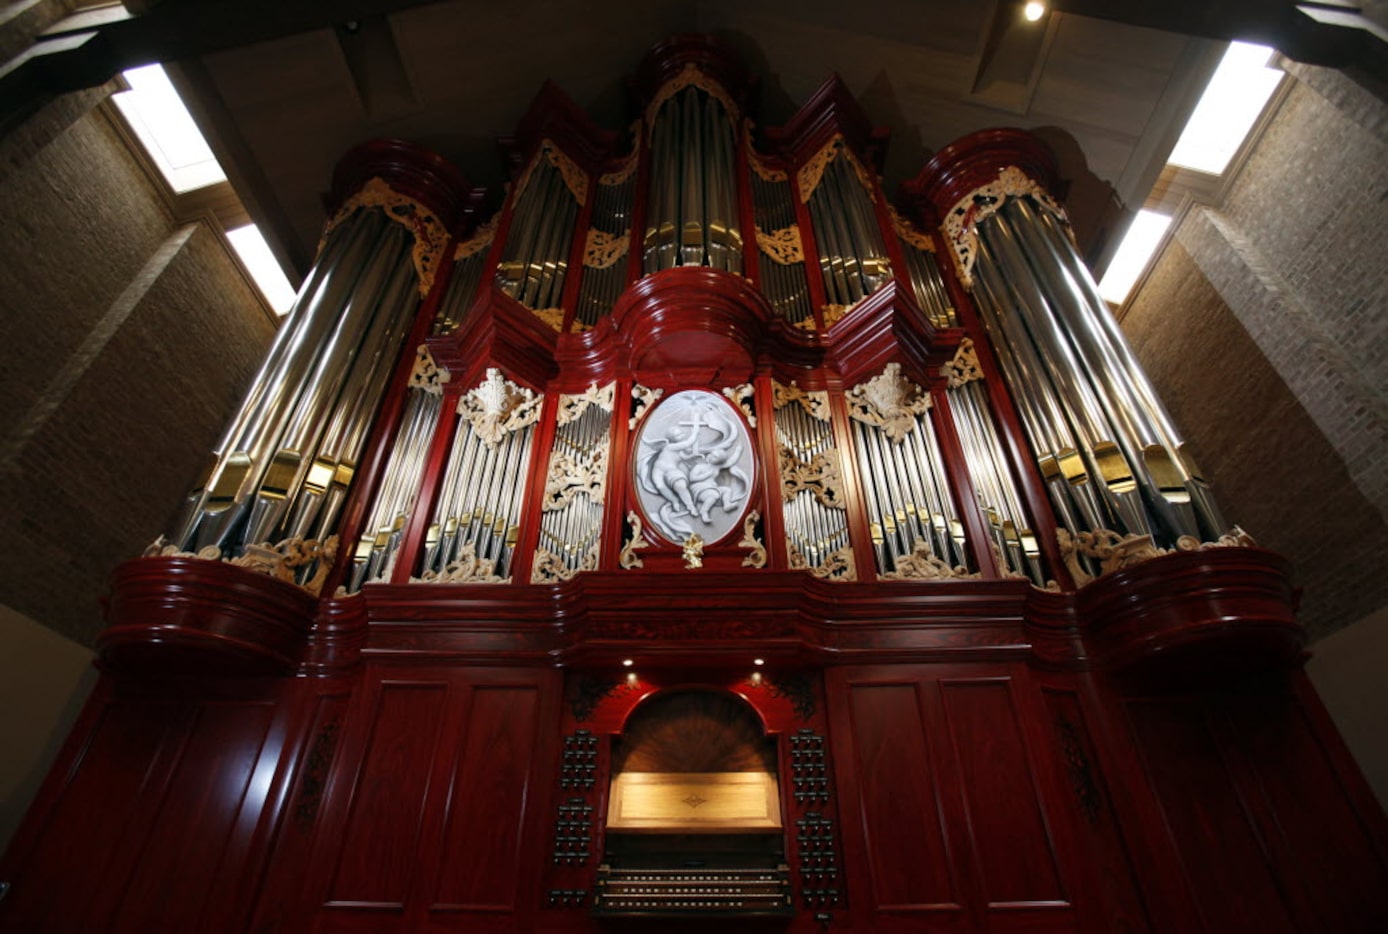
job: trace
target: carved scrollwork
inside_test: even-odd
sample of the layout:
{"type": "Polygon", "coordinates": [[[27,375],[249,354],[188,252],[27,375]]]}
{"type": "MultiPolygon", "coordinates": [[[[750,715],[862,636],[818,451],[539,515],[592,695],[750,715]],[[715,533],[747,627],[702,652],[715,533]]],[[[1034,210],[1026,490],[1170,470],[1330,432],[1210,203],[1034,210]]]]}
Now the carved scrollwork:
{"type": "Polygon", "coordinates": [[[760,519],[759,511],[752,509],[745,518],[743,526],[743,537],[738,543],[738,547],[750,549],[750,553],[741,562],[742,567],[761,568],[766,567],[767,559],[767,552],[765,546],[756,535],[756,526],[760,519]]]}
{"type": "Polygon", "coordinates": [[[664,103],[684,89],[691,86],[696,87],[713,97],[723,105],[726,115],[732,124],[735,132],[741,112],[736,104],[721,84],[704,74],[694,62],[688,62],[680,73],[665,83],[652,99],[645,112],[645,124],[649,132],[653,132],[656,117],[664,103]]]}
{"type": "Polygon", "coordinates": [[[632,414],[628,422],[628,429],[634,431],[641,418],[650,410],[651,406],[663,396],[664,390],[645,387],[634,383],[631,392],[634,400],[632,414]]]}
{"type": "Polygon", "coordinates": [[[245,545],[242,555],[234,558],[224,558],[221,549],[214,545],[207,546],[195,553],[183,551],[172,545],[162,535],[142,552],[142,557],[180,557],[211,561],[220,561],[297,586],[314,596],[320,595],[336,557],[339,540],[335,534],[323,540],[296,538],[286,539],[275,545],[269,542],[245,545]],[[317,563],[312,578],[303,583],[297,582],[301,569],[317,563]]]}
{"type": "Polygon", "coordinates": [[[953,358],[941,368],[941,375],[945,377],[949,389],[956,389],[970,382],[983,379],[983,375],[972,339],[966,337],[960,343],[953,358]]]}
{"type": "Polygon", "coordinates": [[[630,531],[630,536],[619,555],[619,566],[624,569],[634,569],[643,567],[644,563],[640,557],[634,553],[638,550],[649,547],[649,542],[643,537],[642,522],[636,511],[630,511],[626,518],[630,531]]]}
{"type": "Polygon", "coordinates": [[[885,367],[882,374],[853,388],[846,394],[850,417],[865,424],[880,428],[894,443],[901,443],[917,424],[917,417],[927,412],[931,406],[931,398],[919,387],[903,377],[899,363],[892,362],[885,367]]]}
{"type": "Polygon", "coordinates": [[[593,382],[582,394],[564,394],[561,399],[556,423],[561,426],[571,423],[581,417],[590,405],[596,405],[608,413],[613,411],[615,392],[615,383],[610,383],[601,389],[593,382]]]}
{"type": "Polygon", "coordinates": [[[721,393],[743,413],[749,425],[754,429],[757,425],[757,419],[751,403],[754,397],[754,388],[752,384],[748,383],[733,387],[725,387],[721,393]]]}
{"type": "Polygon", "coordinates": [[[387,218],[403,226],[410,231],[414,239],[412,258],[417,274],[419,295],[426,296],[432,287],[441,256],[449,240],[448,231],[438,217],[420,202],[393,190],[382,178],[371,178],[356,194],[347,199],[325,226],[319,246],[320,252],[330,233],[362,207],[380,207],[387,218]]]}
{"type": "Polygon", "coordinates": [[[788,174],[784,171],[769,166],[764,157],[755,150],[752,140],[753,122],[747,118],[744,122],[744,143],[748,162],[753,171],[764,181],[775,183],[788,181],[788,174]]]}
{"type": "MultiPolygon", "coordinates": [[[[615,169],[600,176],[599,183],[610,187],[624,184],[632,177],[638,167],[640,150],[639,145],[634,147],[632,151],[615,169]]],[[[630,129],[633,139],[639,140],[642,124],[641,120],[637,120],[632,123],[630,129]]]]}
{"type": "Polygon", "coordinates": [[[978,188],[961,198],[947,216],[942,225],[946,240],[951,247],[955,264],[961,281],[966,288],[972,288],[972,270],[977,254],[977,228],[980,223],[1001,208],[1009,198],[1032,197],[1039,206],[1065,221],[1064,211],[1050,196],[1043,187],[1014,165],[1002,169],[994,181],[978,188]]]}
{"type": "Polygon", "coordinates": [[[611,234],[594,227],[590,227],[586,237],[583,263],[586,268],[605,269],[614,265],[623,257],[627,255],[630,243],[630,228],[619,234],[611,234]]]}
{"type": "Polygon", "coordinates": [[[571,568],[566,565],[564,559],[542,547],[537,548],[532,568],[531,583],[553,583],[570,579],[580,572],[597,570],[597,548],[595,544],[584,557],[578,567],[571,568]]]}
{"type": "Polygon", "coordinates": [[[532,312],[541,322],[556,332],[562,332],[565,312],[563,308],[557,307],[536,309],[532,312]]]}
{"type": "Polygon", "coordinates": [[[780,265],[788,265],[805,262],[802,240],[798,225],[791,226],[769,232],[763,231],[759,226],[754,228],[758,245],[764,254],[780,265]]]}
{"type": "Polygon", "coordinates": [[[830,328],[848,314],[852,306],[848,306],[839,304],[827,304],[821,307],[821,313],[823,325],[826,330],[830,328]]]}
{"type": "Polygon", "coordinates": [[[491,246],[495,238],[502,212],[497,212],[494,216],[475,230],[472,236],[457,245],[454,254],[455,261],[472,256],[491,246]]]}
{"type": "Polygon", "coordinates": [[[901,581],[910,580],[934,580],[963,579],[979,576],[962,566],[952,567],[933,553],[925,542],[918,540],[915,544],[911,553],[896,558],[894,564],[895,570],[879,574],[880,579],[901,581]]]}
{"type": "Polygon", "coordinates": [[[457,413],[468,422],[479,439],[490,447],[494,447],[509,433],[534,423],[539,418],[543,397],[504,378],[496,368],[488,368],[483,382],[459,398],[457,413]]]}
{"type": "Polygon", "coordinates": [[[438,367],[432,357],[427,345],[421,345],[417,348],[415,364],[410,376],[408,385],[412,388],[420,389],[432,395],[441,396],[443,391],[443,384],[450,380],[451,375],[447,369],[438,367]]]}
{"type": "Polygon", "coordinates": [[[551,458],[545,488],[542,510],[548,512],[565,508],[581,493],[586,495],[591,502],[603,503],[607,470],[607,449],[604,444],[589,452],[555,452],[551,458]]]}
{"type": "Polygon", "coordinates": [[[818,186],[828,165],[836,158],[841,156],[847,160],[865,191],[872,200],[876,200],[876,185],[872,176],[862,164],[840,134],[836,134],[826,144],[801,166],[797,173],[801,202],[808,202],[813,193],[818,186]]]}
{"type": "Polygon", "coordinates": [[[806,558],[794,544],[788,542],[789,561],[791,569],[809,571],[814,577],[831,581],[852,581],[857,579],[854,558],[850,547],[846,546],[828,555],[822,564],[812,567],[806,558]]]}
{"type": "MultiPolygon", "coordinates": [[[[551,140],[547,138],[542,141],[537,159],[542,155],[560,174],[566,186],[579,205],[585,205],[588,185],[588,175],[551,140]]],[[[527,183],[536,163],[532,160],[532,165],[520,189],[527,183]]]]}
{"type": "Polygon", "coordinates": [[[934,253],[936,249],[933,238],[927,233],[921,231],[899,213],[894,206],[889,204],[887,210],[895,232],[902,241],[921,251],[934,253]]]}
{"type": "Polygon", "coordinates": [[[418,578],[411,577],[411,583],[508,583],[510,578],[502,578],[495,575],[495,561],[478,558],[473,542],[465,542],[460,547],[458,557],[439,571],[427,570],[418,578]]]}
{"type": "Polygon", "coordinates": [[[1202,542],[1192,536],[1180,536],[1174,549],[1165,549],[1155,545],[1151,536],[1134,534],[1124,535],[1109,529],[1079,532],[1073,535],[1063,527],[1057,528],[1057,539],[1062,559],[1077,587],[1083,587],[1095,579],[1081,564],[1078,556],[1084,556],[1099,562],[1099,576],[1137,565],[1173,552],[1191,552],[1230,547],[1256,547],[1254,540],[1237,525],[1214,542],[1202,542]]]}
{"type": "Polygon", "coordinates": [[[846,509],[842,494],[842,478],[836,449],[829,448],[818,453],[808,462],[801,459],[788,445],[782,445],[779,452],[779,466],[782,483],[783,501],[790,502],[801,491],[810,491],[819,502],[827,507],[838,509],[846,509]]]}
{"type": "Polygon", "coordinates": [[[773,380],[773,406],[778,410],[793,402],[799,404],[806,413],[817,420],[826,422],[830,419],[828,393],[823,391],[810,391],[801,389],[794,380],[787,386],[773,380]]]}
{"type": "Polygon", "coordinates": [[[196,552],[192,552],[181,550],[175,545],[169,544],[165,536],[161,535],[143,550],[141,557],[171,557],[194,558],[202,560],[217,561],[222,560],[222,551],[217,545],[208,545],[196,552]]]}

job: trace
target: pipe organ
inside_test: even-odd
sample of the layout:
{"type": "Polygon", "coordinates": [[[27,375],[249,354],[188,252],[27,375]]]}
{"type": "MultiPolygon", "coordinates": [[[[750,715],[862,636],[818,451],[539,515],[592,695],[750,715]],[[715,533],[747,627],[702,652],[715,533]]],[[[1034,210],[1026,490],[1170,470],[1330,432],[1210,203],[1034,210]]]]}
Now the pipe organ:
{"type": "Polygon", "coordinates": [[[1388,911],[1383,820],[1299,669],[1302,644],[1286,564],[1222,518],[1206,480],[1097,294],[1065,220],[1053,156],[1022,130],[984,130],[943,149],[895,194],[878,175],[886,140],[834,78],[780,128],[756,123],[746,68],[711,38],[683,35],[654,48],[635,73],[630,131],[603,130],[548,84],[505,145],[514,178],[494,201],[441,158],[403,141],[368,141],[342,159],[318,259],[267,359],[174,526],[113,576],[100,684],[6,861],[0,930],[598,931],[618,922],[757,924],[790,930],[1373,930],[1388,911]]]}

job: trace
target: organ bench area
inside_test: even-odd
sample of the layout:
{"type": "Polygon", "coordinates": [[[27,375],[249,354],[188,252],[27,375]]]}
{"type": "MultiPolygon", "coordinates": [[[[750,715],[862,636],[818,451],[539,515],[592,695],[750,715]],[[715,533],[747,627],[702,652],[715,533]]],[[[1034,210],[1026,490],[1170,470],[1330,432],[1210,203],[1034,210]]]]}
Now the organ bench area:
{"type": "Polygon", "coordinates": [[[753,77],[712,39],[686,35],[654,48],[632,77],[632,125],[602,130],[548,84],[505,144],[513,175],[497,211],[445,160],[400,140],[364,143],[339,164],[319,257],[265,364],[172,527],[143,555],[116,569],[99,649],[101,680],[0,867],[0,931],[392,932],[645,930],[1235,932],[1380,931],[1388,914],[1384,818],[1307,683],[1288,567],[1221,516],[1213,492],[1104,308],[1069,236],[1053,156],[1024,131],[984,130],[941,150],[890,201],[877,174],[887,140],[833,78],[783,127],[761,127],[747,109],[753,77]]]}

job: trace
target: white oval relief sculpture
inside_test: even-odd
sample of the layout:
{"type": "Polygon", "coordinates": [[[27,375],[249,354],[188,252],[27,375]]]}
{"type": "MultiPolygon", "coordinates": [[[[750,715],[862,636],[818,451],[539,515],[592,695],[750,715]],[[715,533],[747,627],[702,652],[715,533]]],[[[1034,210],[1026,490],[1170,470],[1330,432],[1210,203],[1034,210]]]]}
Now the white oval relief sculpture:
{"type": "Polygon", "coordinates": [[[752,442],[741,420],[718,395],[692,389],[672,395],[649,415],[640,432],[635,453],[635,470],[639,503],[654,528],[669,541],[680,544],[696,533],[710,545],[735,528],[749,498],[753,468],[752,442]]]}

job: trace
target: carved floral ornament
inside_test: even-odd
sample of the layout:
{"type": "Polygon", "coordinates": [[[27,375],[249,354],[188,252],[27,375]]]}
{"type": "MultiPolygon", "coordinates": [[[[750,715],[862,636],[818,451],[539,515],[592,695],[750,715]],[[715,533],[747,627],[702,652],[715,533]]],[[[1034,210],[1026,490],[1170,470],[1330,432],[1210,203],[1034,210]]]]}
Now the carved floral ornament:
{"type": "Polygon", "coordinates": [[[817,420],[826,422],[830,419],[828,393],[823,391],[809,391],[802,389],[793,381],[787,386],[773,380],[773,407],[778,410],[792,403],[798,404],[806,413],[817,420]]]}
{"type": "Polygon", "coordinates": [[[509,433],[534,423],[539,419],[543,397],[504,378],[496,368],[488,368],[483,382],[459,398],[457,413],[469,423],[479,439],[490,447],[494,447],[509,433]]]}
{"type": "Polygon", "coordinates": [[[691,86],[700,89],[720,102],[736,134],[740,110],[722,85],[702,72],[695,63],[690,62],[685,65],[679,74],[665,83],[652,99],[645,112],[645,123],[648,133],[653,133],[657,115],[664,104],[678,93],[691,86]]]}
{"type": "Polygon", "coordinates": [[[376,177],[371,179],[342,205],[325,226],[319,245],[319,253],[334,229],[352,216],[359,207],[380,207],[387,218],[405,227],[414,236],[412,259],[417,274],[419,294],[423,297],[429,293],[436,275],[440,258],[449,240],[449,233],[437,216],[420,202],[394,190],[382,178],[376,177]]]}
{"type": "Polygon", "coordinates": [[[1235,525],[1229,532],[1212,542],[1202,542],[1192,536],[1180,536],[1174,549],[1165,549],[1157,546],[1149,535],[1130,534],[1126,536],[1109,529],[1101,529],[1093,532],[1083,531],[1073,535],[1064,527],[1057,528],[1057,539],[1061,557],[1077,587],[1083,587],[1096,578],[1084,569],[1079,560],[1080,555],[1099,561],[1099,576],[1137,565],[1161,556],[1177,552],[1194,552],[1229,547],[1257,547],[1253,537],[1235,525]]]}
{"type": "Polygon", "coordinates": [[[582,571],[597,570],[597,548],[595,544],[585,555],[578,567],[572,568],[568,567],[563,558],[544,548],[537,549],[531,579],[531,583],[553,583],[571,579],[582,571]]]}
{"type": "Polygon", "coordinates": [[[722,390],[722,394],[742,412],[750,427],[756,428],[757,421],[752,404],[755,392],[753,385],[748,383],[733,387],[727,387],[722,390]]]}
{"type": "Polygon", "coordinates": [[[966,337],[962,339],[953,358],[941,367],[941,375],[946,378],[949,389],[956,389],[970,382],[983,379],[983,375],[978,359],[975,346],[971,339],[966,337]]]}
{"type": "Polygon", "coordinates": [[[749,165],[759,178],[766,182],[773,183],[784,183],[788,181],[788,174],[784,171],[771,167],[762,155],[756,151],[752,143],[752,136],[753,122],[747,118],[744,122],[744,144],[747,158],[749,165]]]}
{"type": "Polygon", "coordinates": [[[758,246],[764,254],[780,265],[788,265],[805,262],[802,240],[798,225],[791,226],[769,232],[763,231],[759,226],[754,228],[758,246]]]}
{"type": "Polygon", "coordinates": [[[631,237],[631,233],[629,228],[618,234],[612,234],[590,226],[586,236],[583,261],[584,267],[596,269],[606,269],[611,267],[627,254],[631,237]]]}
{"type": "Polygon", "coordinates": [[[195,553],[183,551],[172,545],[162,535],[142,552],[142,557],[179,557],[222,562],[273,578],[299,587],[314,596],[319,596],[330,572],[336,557],[339,540],[335,534],[323,540],[296,538],[285,539],[277,544],[268,542],[246,545],[241,556],[226,559],[218,546],[210,545],[195,553]],[[298,583],[299,570],[317,562],[312,578],[302,583],[298,583]]]}
{"type": "Polygon", "coordinates": [[[501,216],[499,212],[490,219],[478,227],[468,239],[458,244],[454,252],[454,261],[468,258],[490,247],[495,238],[501,216]]]}
{"type": "Polygon", "coordinates": [[[881,429],[894,443],[901,443],[909,433],[916,428],[918,417],[928,412],[931,406],[931,398],[919,387],[903,377],[899,363],[892,362],[886,366],[882,374],[853,388],[846,394],[850,417],[860,422],[881,429]]]}
{"type": "Polygon", "coordinates": [[[452,378],[448,370],[437,366],[427,346],[421,345],[417,348],[415,363],[408,382],[410,388],[419,389],[432,395],[441,396],[443,391],[443,385],[452,378]]]}
{"type": "Polygon", "coordinates": [[[596,405],[604,411],[610,414],[613,410],[615,394],[615,383],[611,383],[599,389],[596,383],[592,383],[582,394],[562,394],[556,423],[561,426],[571,423],[581,417],[591,405],[596,405]]]}
{"type": "Polygon", "coordinates": [[[632,413],[628,422],[628,430],[634,430],[638,422],[663,395],[665,390],[659,388],[653,389],[637,384],[633,384],[631,392],[633,400],[632,413]]]}
{"type": "Polygon", "coordinates": [[[633,510],[628,512],[626,519],[629,527],[629,537],[619,554],[619,567],[626,569],[636,569],[644,566],[644,561],[634,552],[649,547],[650,543],[644,538],[642,521],[637,513],[633,510]]]}
{"type": "Polygon", "coordinates": [[[812,567],[804,556],[794,544],[788,542],[789,565],[792,570],[808,570],[814,577],[831,581],[852,581],[857,579],[855,561],[850,547],[846,546],[828,555],[822,564],[812,567]]]}
{"type": "Polygon", "coordinates": [[[585,204],[588,185],[588,175],[550,139],[542,139],[540,147],[516,185],[516,192],[512,204],[518,203],[533,176],[541,158],[546,159],[561,175],[565,184],[579,205],[585,204]]]}
{"type": "MultiPolygon", "coordinates": [[[[599,184],[610,187],[625,184],[635,173],[639,164],[639,145],[634,145],[632,150],[614,170],[600,175],[599,184]]],[[[637,120],[632,123],[630,130],[633,140],[639,140],[642,127],[642,120],[637,120]]]]}
{"type": "Polygon", "coordinates": [[[893,205],[887,204],[887,211],[895,232],[902,241],[919,250],[933,254],[936,248],[933,238],[928,234],[918,229],[909,221],[900,215],[893,205]]]}
{"type": "Polygon", "coordinates": [[[881,573],[879,577],[884,580],[904,581],[909,580],[939,580],[977,578],[980,574],[969,572],[967,568],[960,566],[952,567],[933,553],[927,544],[922,540],[917,540],[910,553],[896,558],[893,571],[881,573]]]}
{"type": "Polygon", "coordinates": [[[427,570],[418,578],[410,577],[411,583],[508,583],[510,579],[498,577],[495,573],[496,561],[478,558],[473,542],[465,542],[460,547],[458,557],[439,571],[427,570]]]}
{"type": "Polygon", "coordinates": [[[996,180],[974,190],[960,199],[946,217],[942,226],[946,241],[950,246],[959,277],[966,288],[973,288],[972,270],[977,254],[977,226],[1002,208],[1009,198],[1031,197],[1035,203],[1061,220],[1068,231],[1069,227],[1064,211],[1050,196],[1043,187],[1014,165],[1001,170],[996,180]]]}
{"type": "Polygon", "coordinates": [[[757,524],[760,520],[760,514],[758,510],[753,509],[746,515],[743,526],[743,537],[738,543],[739,548],[749,549],[750,553],[741,561],[741,567],[762,568],[767,565],[767,551],[761,540],[757,537],[756,530],[757,524]]]}
{"type": "Polygon", "coordinates": [[[797,178],[802,203],[807,203],[818,186],[828,165],[838,156],[845,158],[853,169],[869,198],[876,201],[876,185],[872,176],[858,159],[841,134],[836,134],[797,171],[797,178]]]}
{"type": "Polygon", "coordinates": [[[534,309],[532,312],[540,321],[548,327],[557,332],[562,331],[565,313],[563,308],[559,307],[551,307],[553,308],[534,309]]]}
{"type": "Polygon", "coordinates": [[[798,456],[789,445],[781,445],[779,451],[779,468],[782,485],[782,497],[784,502],[791,502],[801,491],[808,491],[824,506],[840,510],[847,509],[842,494],[843,483],[836,448],[829,448],[816,454],[807,462],[798,456]]]}

